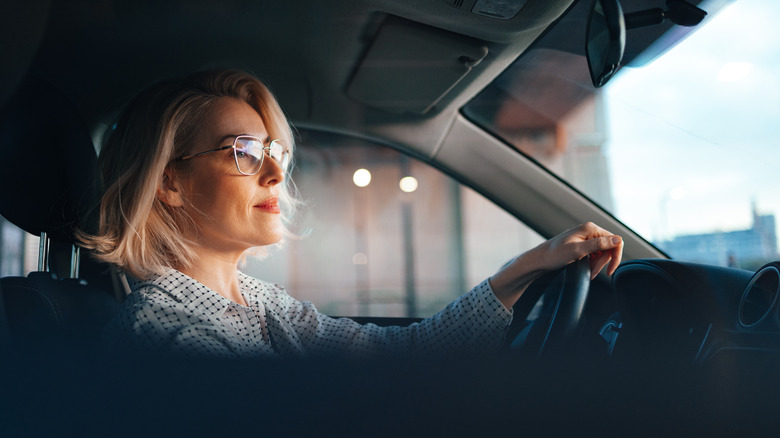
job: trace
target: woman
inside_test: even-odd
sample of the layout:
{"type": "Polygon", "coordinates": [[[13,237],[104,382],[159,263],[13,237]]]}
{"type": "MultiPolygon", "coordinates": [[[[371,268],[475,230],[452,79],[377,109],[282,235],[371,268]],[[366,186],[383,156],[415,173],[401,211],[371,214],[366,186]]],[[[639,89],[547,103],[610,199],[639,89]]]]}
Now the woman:
{"type": "Polygon", "coordinates": [[[511,319],[511,307],[534,279],[591,253],[593,277],[607,264],[610,275],[619,266],[622,250],[622,239],[590,223],[566,232],[519,257],[433,317],[407,328],[360,325],[348,319],[333,319],[319,313],[311,303],[297,301],[279,287],[249,277],[238,271],[238,264],[249,250],[279,243],[287,232],[285,226],[296,204],[288,173],[293,145],[291,130],[273,96],[259,80],[243,72],[227,70],[203,73],[153,86],[139,95],[126,107],[111,131],[99,159],[105,191],[101,201],[99,231],[94,235],[82,235],[82,240],[101,259],[115,265],[130,276],[133,290],[111,328],[111,336],[121,336],[143,347],[190,353],[229,356],[261,356],[346,353],[364,354],[471,351],[497,348],[511,319]]]}

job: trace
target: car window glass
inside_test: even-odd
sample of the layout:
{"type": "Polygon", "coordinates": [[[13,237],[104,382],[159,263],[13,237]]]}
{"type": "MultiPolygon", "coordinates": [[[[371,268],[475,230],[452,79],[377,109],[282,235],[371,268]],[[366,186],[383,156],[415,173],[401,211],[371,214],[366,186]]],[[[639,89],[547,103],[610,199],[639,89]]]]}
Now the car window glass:
{"type": "Polygon", "coordinates": [[[9,276],[18,276],[34,268],[30,260],[25,261],[25,241],[29,242],[28,246],[33,243],[30,235],[21,230],[0,215],[0,277],[9,276]]]}
{"type": "Polygon", "coordinates": [[[516,255],[542,241],[540,237],[519,221],[480,195],[426,164],[406,156],[393,149],[356,140],[346,140],[331,136],[319,135],[314,138],[305,136],[298,146],[293,178],[307,205],[301,211],[298,225],[300,238],[288,238],[282,247],[261,260],[249,258],[243,271],[260,279],[281,284],[296,298],[313,302],[323,313],[342,316],[419,317],[430,316],[486,278],[516,255]]]}
{"type": "Polygon", "coordinates": [[[552,49],[543,40],[522,57],[463,110],[467,116],[572,185],[675,259],[754,269],[778,257],[775,217],[780,213],[780,186],[777,182],[780,151],[775,146],[775,131],[780,115],[780,35],[773,29],[780,18],[780,3],[763,0],[740,0],[713,14],[686,39],[644,67],[626,66],[602,89],[592,88],[584,56],[552,49]]]}

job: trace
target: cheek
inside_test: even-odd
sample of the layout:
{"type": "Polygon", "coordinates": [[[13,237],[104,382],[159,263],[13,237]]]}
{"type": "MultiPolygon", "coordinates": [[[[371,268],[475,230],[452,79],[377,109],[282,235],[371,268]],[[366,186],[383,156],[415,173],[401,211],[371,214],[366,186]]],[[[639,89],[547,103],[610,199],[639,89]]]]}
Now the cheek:
{"type": "Polygon", "coordinates": [[[213,161],[204,163],[196,163],[202,166],[195,169],[182,181],[188,206],[187,211],[194,220],[202,226],[233,227],[237,221],[244,222],[249,219],[253,202],[257,200],[255,187],[252,178],[233,175],[213,161]]]}
{"type": "Polygon", "coordinates": [[[190,207],[194,217],[203,216],[213,216],[224,208],[224,200],[234,197],[230,193],[230,187],[225,185],[223,179],[206,175],[191,178],[185,190],[186,198],[189,202],[190,207]]]}
{"type": "Polygon", "coordinates": [[[248,215],[252,210],[254,192],[251,187],[239,178],[221,178],[210,181],[206,181],[205,186],[202,191],[202,198],[203,206],[209,210],[209,215],[216,219],[222,219],[226,221],[233,219],[242,220],[246,220],[248,215]]]}

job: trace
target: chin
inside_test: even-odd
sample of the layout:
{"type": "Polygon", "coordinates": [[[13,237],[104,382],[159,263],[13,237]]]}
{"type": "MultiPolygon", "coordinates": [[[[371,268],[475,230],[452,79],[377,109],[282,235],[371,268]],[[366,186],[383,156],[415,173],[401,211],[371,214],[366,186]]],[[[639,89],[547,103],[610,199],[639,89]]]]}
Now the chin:
{"type": "Polygon", "coordinates": [[[259,240],[255,246],[269,246],[281,243],[284,237],[284,233],[282,230],[278,230],[263,237],[265,238],[259,240]]]}
{"type": "Polygon", "coordinates": [[[274,250],[274,246],[280,247],[283,242],[283,236],[280,234],[278,238],[264,239],[253,242],[253,245],[244,252],[244,256],[251,256],[256,257],[261,259],[267,256],[274,250]]]}

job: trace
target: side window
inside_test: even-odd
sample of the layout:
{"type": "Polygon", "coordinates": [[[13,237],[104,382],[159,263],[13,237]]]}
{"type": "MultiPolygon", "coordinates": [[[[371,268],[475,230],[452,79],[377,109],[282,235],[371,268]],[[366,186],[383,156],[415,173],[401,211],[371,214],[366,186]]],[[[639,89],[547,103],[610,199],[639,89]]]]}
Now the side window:
{"type": "Polygon", "coordinates": [[[306,204],[299,213],[300,238],[288,238],[281,248],[274,250],[264,259],[248,258],[244,271],[257,278],[282,284],[297,299],[313,301],[320,311],[330,315],[349,316],[428,317],[483,280],[519,253],[541,242],[542,238],[516,219],[480,195],[426,164],[391,149],[357,140],[319,134],[308,135],[298,145],[293,178],[306,204]]]}
{"type": "Polygon", "coordinates": [[[0,215],[0,277],[11,276],[23,276],[27,274],[31,271],[37,269],[38,238],[27,233],[4,218],[0,215]]]}

